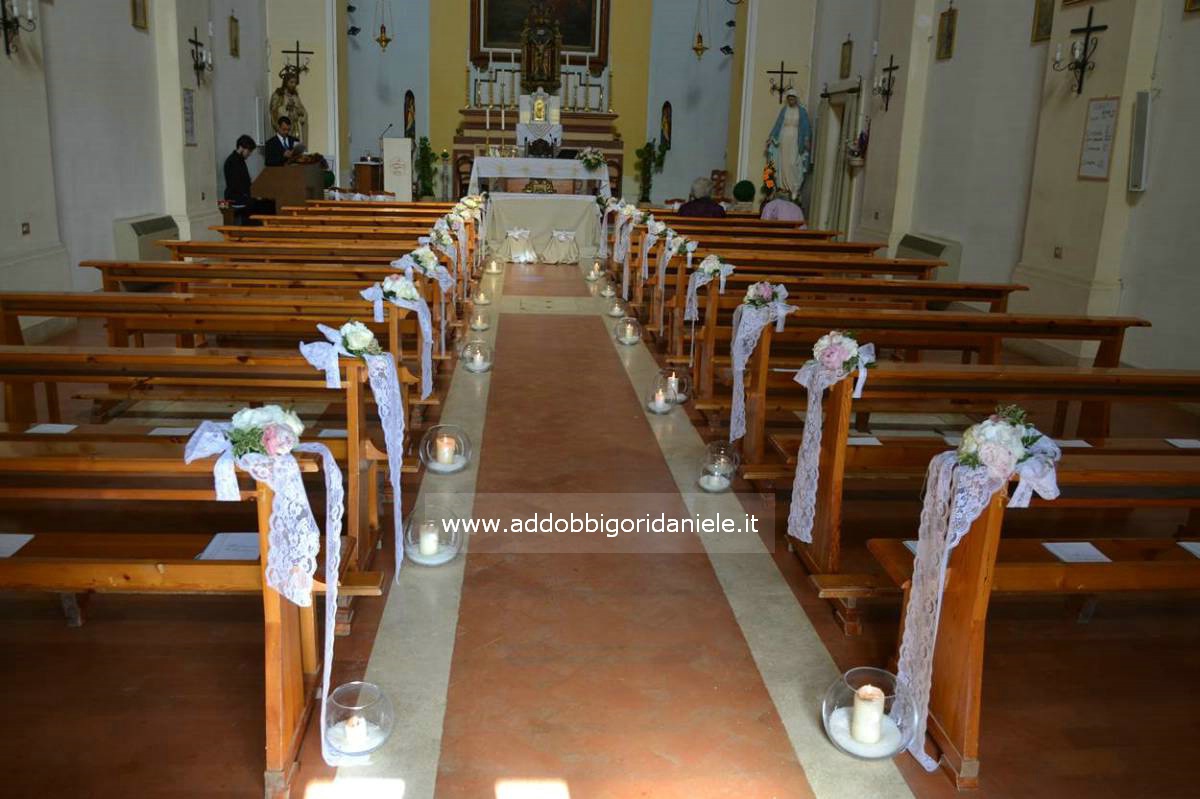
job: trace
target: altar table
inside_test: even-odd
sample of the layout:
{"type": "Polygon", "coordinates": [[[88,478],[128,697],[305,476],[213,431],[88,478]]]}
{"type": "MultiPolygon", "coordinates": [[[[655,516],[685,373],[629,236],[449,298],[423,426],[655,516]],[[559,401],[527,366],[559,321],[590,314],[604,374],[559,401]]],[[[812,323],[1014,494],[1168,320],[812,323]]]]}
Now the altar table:
{"type": "Polygon", "coordinates": [[[485,235],[487,253],[496,252],[503,243],[508,230],[518,228],[531,230],[530,241],[535,251],[540,255],[545,252],[554,230],[574,230],[582,261],[595,258],[599,243],[599,216],[598,207],[594,197],[583,195],[553,195],[492,192],[490,198],[485,235]]]}
{"type": "Polygon", "coordinates": [[[600,195],[606,198],[612,195],[606,169],[589,170],[577,159],[519,158],[477,157],[474,161],[470,177],[469,193],[476,194],[480,192],[480,180],[494,178],[542,178],[558,180],[598,181],[600,195]]]}

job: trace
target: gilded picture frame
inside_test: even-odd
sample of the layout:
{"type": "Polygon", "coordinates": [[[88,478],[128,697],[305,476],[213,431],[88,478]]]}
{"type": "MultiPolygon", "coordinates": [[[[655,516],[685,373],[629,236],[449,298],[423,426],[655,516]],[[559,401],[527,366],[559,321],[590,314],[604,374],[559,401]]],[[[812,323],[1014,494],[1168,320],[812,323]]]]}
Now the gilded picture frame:
{"type": "Polygon", "coordinates": [[[149,0],[131,0],[131,25],[135,28],[141,30],[148,30],[148,6],[149,0]]]}

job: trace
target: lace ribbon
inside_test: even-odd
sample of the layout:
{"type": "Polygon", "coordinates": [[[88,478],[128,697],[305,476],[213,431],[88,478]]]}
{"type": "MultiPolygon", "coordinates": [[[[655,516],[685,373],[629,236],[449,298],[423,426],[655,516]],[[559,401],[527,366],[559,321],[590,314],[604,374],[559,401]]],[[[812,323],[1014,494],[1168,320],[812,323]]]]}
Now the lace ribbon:
{"type": "MultiPolygon", "coordinates": [[[[431,316],[428,306],[421,298],[410,300],[396,297],[388,299],[394,306],[416,312],[422,336],[421,371],[421,399],[427,398],[432,391],[432,346],[433,342],[431,316]]],[[[374,320],[378,323],[385,321],[383,310],[384,295],[382,286],[377,283],[361,291],[360,296],[374,304],[374,320]]]]}
{"type": "MultiPolygon", "coordinates": [[[[665,292],[665,283],[670,263],[675,254],[674,238],[668,236],[668,241],[663,259],[658,271],[657,288],[659,297],[658,308],[658,330],[663,330],[666,303],[665,292]]],[[[686,262],[686,269],[690,274],[692,267],[693,255],[698,246],[698,241],[690,240],[685,244],[686,262]]]]}
{"type": "MultiPolygon", "coordinates": [[[[698,304],[698,291],[712,282],[715,275],[719,281],[719,293],[724,294],[727,277],[734,272],[734,266],[720,262],[715,256],[710,255],[705,258],[698,269],[691,273],[688,284],[685,308],[684,321],[691,321],[691,330],[689,350],[689,366],[694,362],[695,334],[695,327],[699,317],[698,304]],[[705,263],[718,265],[716,272],[706,269],[705,263]]],[[[691,264],[693,250],[688,250],[687,255],[689,269],[691,264]]],[[[737,315],[735,310],[735,321],[737,315]]]]}
{"type": "MultiPolygon", "coordinates": [[[[369,382],[383,428],[393,499],[393,519],[396,567],[395,577],[398,582],[404,555],[401,491],[405,426],[404,412],[397,368],[391,354],[382,353],[377,355],[367,354],[362,356],[367,368],[369,382]]],[[[353,358],[357,357],[345,349],[340,332],[322,324],[317,324],[318,329],[328,341],[322,342],[300,343],[300,350],[304,358],[316,368],[324,371],[328,389],[341,389],[339,361],[341,357],[353,358]]]]}
{"type": "MultiPolygon", "coordinates": [[[[815,512],[816,495],[819,478],[819,465],[823,426],[823,392],[850,375],[847,371],[826,369],[817,360],[810,360],[796,374],[795,381],[807,389],[807,409],[792,490],[792,497],[788,520],[788,534],[811,544],[815,512]]],[[[858,347],[858,374],[853,396],[860,399],[867,375],[867,365],[875,361],[875,349],[873,343],[858,347]]]]}
{"type": "Polygon", "coordinates": [[[609,223],[610,216],[617,211],[617,207],[606,207],[601,213],[601,223],[600,246],[599,258],[603,259],[607,258],[609,253],[609,245],[608,241],[609,223]]]}
{"type": "MultiPolygon", "coordinates": [[[[986,468],[961,466],[955,451],[936,454],[928,467],[917,549],[899,657],[897,697],[893,714],[898,718],[916,718],[916,727],[908,751],[929,772],[936,770],[939,763],[926,754],[924,747],[933,661],[948,564],[951,553],[986,507],[995,492],[1005,487],[1009,479],[992,477],[986,468]]],[[[1009,502],[1009,507],[1025,507],[1034,491],[1047,500],[1058,497],[1055,465],[1062,455],[1059,449],[1049,438],[1042,437],[1030,447],[1031,457],[1015,469],[1021,483],[1009,502]]]]}
{"type": "MultiPolygon", "coordinates": [[[[237,502],[240,498],[234,467],[241,468],[258,481],[268,483],[274,494],[269,522],[267,558],[264,572],[267,585],[298,606],[312,606],[313,578],[320,547],[320,531],[312,512],[297,462],[291,454],[275,457],[252,453],[235,460],[228,436],[231,424],[205,421],[198,426],[185,447],[185,463],[217,455],[214,473],[217,500],[237,502]]],[[[344,494],[341,471],[328,448],[321,443],[301,443],[292,451],[316,454],[321,458],[326,490],[326,582],[324,655],[320,717],[322,756],[328,765],[338,765],[340,760],[328,746],[326,708],[331,678],[336,621],[341,532],[344,509],[344,494]]]]}
{"type": "MultiPolygon", "coordinates": [[[[733,442],[744,436],[746,427],[744,387],[744,372],[750,356],[756,348],[762,329],[773,322],[777,330],[782,331],[787,315],[797,310],[795,306],[788,305],[780,299],[761,306],[742,304],[735,311],[733,321],[734,332],[731,353],[733,390],[729,440],[733,442]]],[[[786,297],[783,288],[776,289],[786,297]]]]}
{"type": "Polygon", "coordinates": [[[649,256],[650,252],[656,245],[659,237],[653,233],[647,232],[644,237],[642,245],[641,260],[641,279],[646,282],[649,278],[649,256]]]}
{"type": "Polygon", "coordinates": [[[629,298],[630,258],[632,232],[635,225],[634,217],[627,217],[618,229],[618,242],[619,254],[615,255],[616,259],[622,262],[622,298],[627,302],[629,298]]]}
{"type": "Polygon", "coordinates": [[[412,281],[414,272],[435,280],[438,289],[439,305],[439,351],[444,353],[446,341],[446,292],[453,292],[456,282],[454,276],[440,263],[430,272],[423,270],[410,255],[405,255],[390,265],[403,270],[405,277],[412,281]]]}

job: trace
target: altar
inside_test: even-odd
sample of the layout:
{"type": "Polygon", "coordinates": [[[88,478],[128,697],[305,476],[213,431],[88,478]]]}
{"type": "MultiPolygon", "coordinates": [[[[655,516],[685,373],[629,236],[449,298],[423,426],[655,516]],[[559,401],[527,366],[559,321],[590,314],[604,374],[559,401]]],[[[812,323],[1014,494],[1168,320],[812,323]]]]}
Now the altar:
{"type": "MultiPolygon", "coordinates": [[[[479,157],[474,160],[470,174],[469,193],[476,194],[480,192],[482,180],[511,179],[543,179],[553,181],[578,181],[589,202],[594,203],[593,188],[587,183],[595,181],[600,195],[605,198],[611,197],[607,171],[603,169],[590,170],[578,159],[479,157]]],[[[498,188],[511,190],[519,187],[507,186],[498,188]]]]}
{"type": "MultiPolygon", "coordinates": [[[[599,244],[599,212],[595,198],[589,195],[505,193],[492,192],[490,196],[485,232],[486,252],[495,253],[504,242],[508,230],[520,228],[530,230],[530,243],[539,256],[545,252],[555,230],[569,230],[574,232],[582,260],[587,261],[595,257],[599,244]]],[[[546,159],[528,159],[545,163],[546,159]]],[[[520,159],[496,159],[508,161],[520,159]]]]}

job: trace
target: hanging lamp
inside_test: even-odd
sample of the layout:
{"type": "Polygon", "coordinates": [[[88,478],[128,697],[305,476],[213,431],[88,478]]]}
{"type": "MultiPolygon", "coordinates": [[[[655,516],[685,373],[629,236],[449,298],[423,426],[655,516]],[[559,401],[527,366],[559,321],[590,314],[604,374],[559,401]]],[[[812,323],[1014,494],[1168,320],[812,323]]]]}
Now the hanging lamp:
{"type": "Polygon", "coordinates": [[[388,26],[392,21],[391,9],[389,0],[378,0],[375,15],[375,24],[379,31],[379,35],[374,40],[379,44],[381,51],[385,51],[393,39],[388,34],[388,26]]]}
{"type": "Polygon", "coordinates": [[[709,31],[708,20],[708,12],[706,0],[697,0],[697,5],[694,28],[694,43],[691,48],[698,60],[702,59],[703,55],[710,49],[705,40],[705,34],[709,31]]]}

